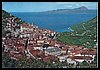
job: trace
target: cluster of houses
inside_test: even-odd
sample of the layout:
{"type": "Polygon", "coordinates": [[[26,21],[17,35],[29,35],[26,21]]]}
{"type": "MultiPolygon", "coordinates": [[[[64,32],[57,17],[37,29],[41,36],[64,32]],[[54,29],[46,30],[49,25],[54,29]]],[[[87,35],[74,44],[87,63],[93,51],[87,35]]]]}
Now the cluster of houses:
{"type": "Polygon", "coordinates": [[[94,61],[94,57],[96,56],[97,52],[96,48],[90,50],[86,48],[83,47],[85,46],[79,46],[63,44],[63,43],[57,41],[56,36],[57,33],[53,31],[46,29],[40,29],[38,26],[31,24],[26,23],[20,24],[17,23],[16,17],[11,17],[6,19],[8,20],[7,24],[8,32],[7,32],[5,37],[2,37],[2,51],[6,53],[9,53],[9,57],[10,55],[11,59],[19,60],[24,56],[22,55],[26,55],[29,58],[27,59],[31,58],[44,61],[45,62],[51,62],[58,61],[63,62],[65,61],[70,64],[76,64],[76,62],[81,62],[85,61],[90,62],[94,61]]]}

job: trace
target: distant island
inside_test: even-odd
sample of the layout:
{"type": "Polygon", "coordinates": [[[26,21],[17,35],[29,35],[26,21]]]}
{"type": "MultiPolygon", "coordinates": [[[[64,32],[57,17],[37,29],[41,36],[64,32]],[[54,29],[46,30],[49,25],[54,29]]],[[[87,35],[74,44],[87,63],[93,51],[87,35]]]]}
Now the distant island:
{"type": "Polygon", "coordinates": [[[62,9],[52,10],[41,12],[39,13],[53,13],[51,14],[56,13],[61,13],[74,14],[74,13],[77,14],[82,14],[80,13],[84,14],[82,13],[87,14],[92,14],[98,11],[93,9],[88,9],[88,8],[84,6],[80,6],[82,7],[71,9],[62,9]]]}

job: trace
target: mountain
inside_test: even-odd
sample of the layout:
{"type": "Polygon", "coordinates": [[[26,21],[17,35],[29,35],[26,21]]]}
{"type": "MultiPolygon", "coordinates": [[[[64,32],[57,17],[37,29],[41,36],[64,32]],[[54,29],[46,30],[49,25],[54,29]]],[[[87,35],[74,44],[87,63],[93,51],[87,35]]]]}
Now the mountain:
{"type": "Polygon", "coordinates": [[[74,10],[88,10],[88,8],[84,6],[81,6],[81,7],[73,9],[74,10]]]}
{"type": "Polygon", "coordinates": [[[72,32],[65,32],[59,33],[58,40],[59,41],[60,41],[66,44],[76,45],[80,46],[80,45],[90,49],[94,47],[95,45],[96,47],[97,39],[97,17],[94,17],[94,18],[88,21],[78,24],[72,25],[74,26],[70,27],[72,30],[72,32]]]}
{"type": "Polygon", "coordinates": [[[72,13],[78,14],[82,14],[80,13],[85,14],[92,14],[97,12],[97,10],[95,10],[89,9],[84,6],[80,6],[82,7],[71,9],[61,9],[53,10],[42,12],[40,13],[61,13],[74,14],[72,13]]]}

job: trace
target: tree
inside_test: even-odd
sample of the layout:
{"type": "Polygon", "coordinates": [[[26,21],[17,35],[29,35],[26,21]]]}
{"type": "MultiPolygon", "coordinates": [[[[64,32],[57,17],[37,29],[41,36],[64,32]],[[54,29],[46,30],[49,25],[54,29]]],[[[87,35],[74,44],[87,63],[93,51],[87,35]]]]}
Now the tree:
{"type": "Polygon", "coordinates": [[[16,66],[16,62],[17,64],[16,60],[10,59],[10,57],[8,55],[4,54],[2,54],[2,68],[15,68],[16,66]]]}
{"type": "Polygon", "coordinates": [[[83,68],[88,68],[89,67],[89,63],[85,61],[84,61],[78,65],[83,68]]]}

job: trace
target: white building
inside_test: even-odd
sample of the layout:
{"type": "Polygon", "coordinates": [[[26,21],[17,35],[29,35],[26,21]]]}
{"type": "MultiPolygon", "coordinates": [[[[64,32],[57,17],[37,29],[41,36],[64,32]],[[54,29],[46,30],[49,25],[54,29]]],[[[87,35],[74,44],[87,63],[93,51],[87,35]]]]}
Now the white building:
{"type": "Polygon", "coordinates": [[[56,56],[61,54],[61,49],[59,48],[54,48],[56,47],[52,48],[49,48],[45,49],[45,54],[53,55],[56,56]]]}

